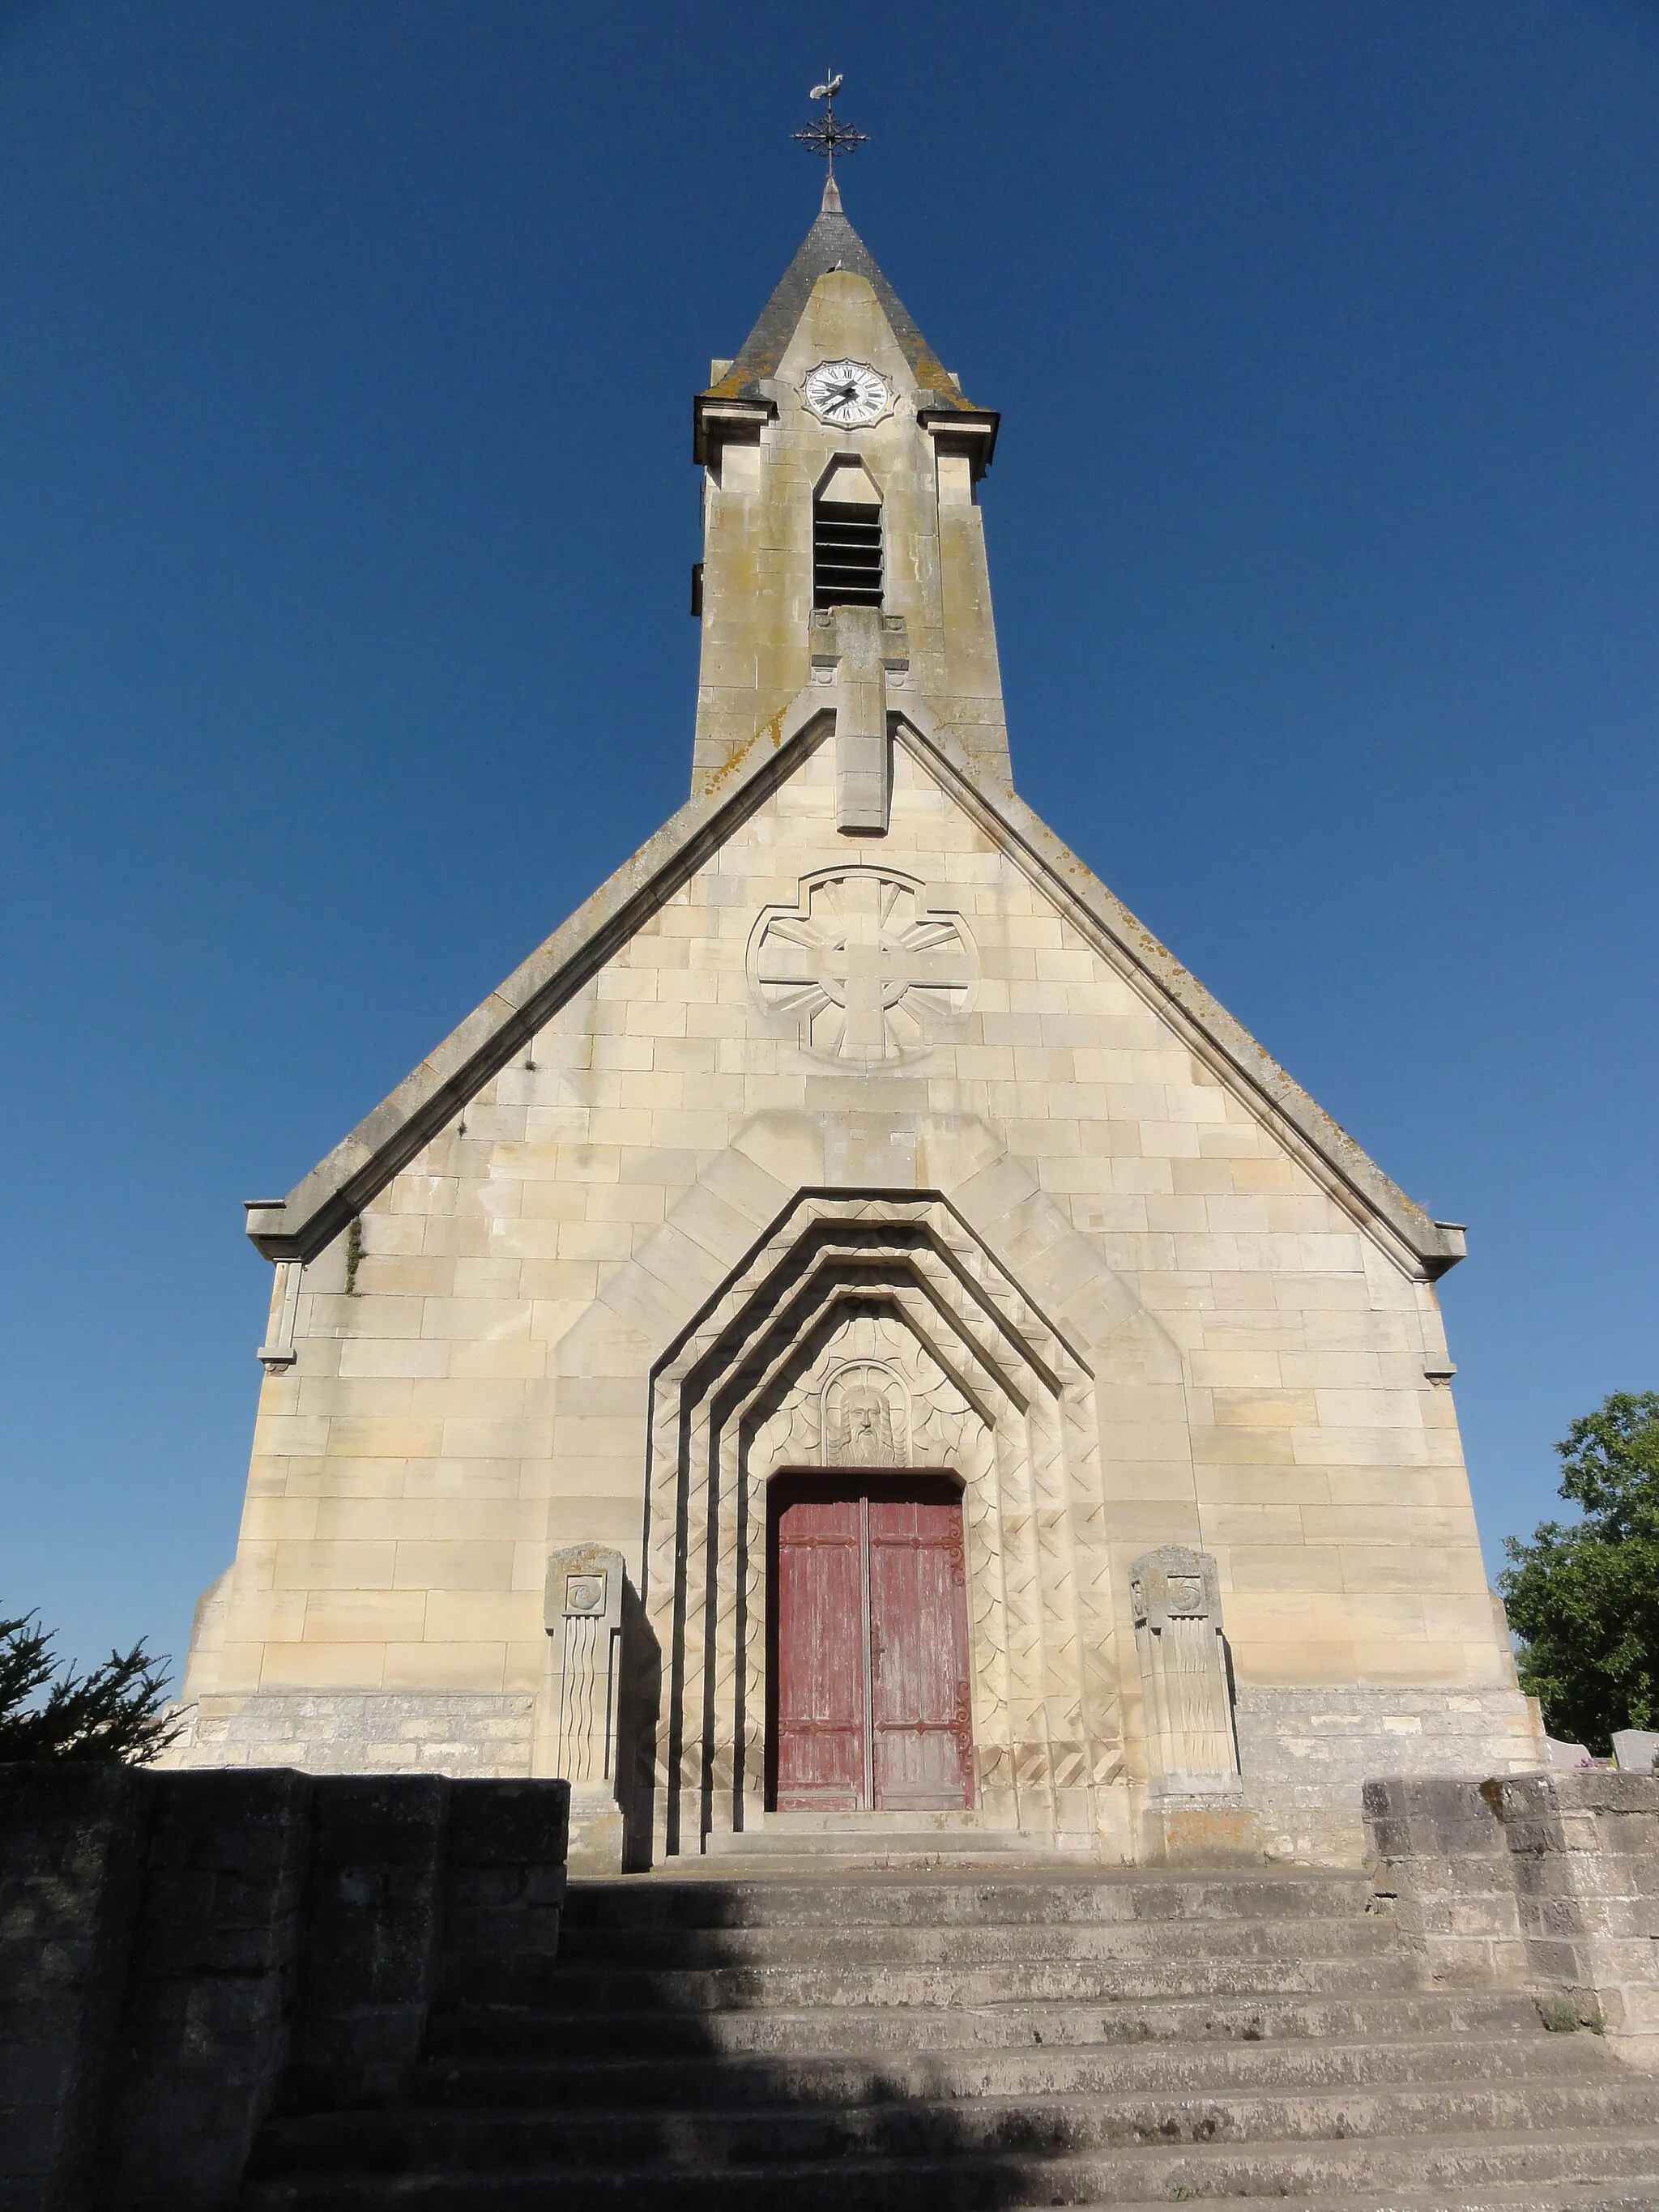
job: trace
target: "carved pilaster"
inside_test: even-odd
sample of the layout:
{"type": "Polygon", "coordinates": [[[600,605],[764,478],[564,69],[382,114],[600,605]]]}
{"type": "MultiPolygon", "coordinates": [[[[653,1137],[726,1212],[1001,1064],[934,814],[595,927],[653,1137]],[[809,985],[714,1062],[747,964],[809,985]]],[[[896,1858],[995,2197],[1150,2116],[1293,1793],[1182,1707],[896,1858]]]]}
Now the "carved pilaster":
{"type": "Polygon", "coordinates": [[[621,1641],[624,1567],[620,1552],[603,1545],[577,1544],[556,1548],[549,1556],[543,1615],[549,1641],[549,1662],[538,1732],[536,1771],[564,1778],[571,1785],[569,1864],[573,1872],[617,1872],[621,1869],[623,1828],[618,1798],[617,1716],[621,1683],[621,1641]]]}
{"type": "Polygon", "coordinates": [[[887,689],[890,682],[902,689],[908,670],[908,629],[902,617],[883,614],[878,608],[849,605],[816,611],[811,619],[811,654],[813,681],[830,685],[836,714],[836,816],[838,830],[848,835],[886,835],[890,802],[890,752],[887,721],[887,689]]]}
{"type": "Polygon", "coordinates": [[[1173,1544],[1142,1556],[1131,1567],[1133,1608],[1154,1793],[1169,1796],[1237,1792],[1239,1771],[1216,1562],[1210,1554],[1173,1544]]]}

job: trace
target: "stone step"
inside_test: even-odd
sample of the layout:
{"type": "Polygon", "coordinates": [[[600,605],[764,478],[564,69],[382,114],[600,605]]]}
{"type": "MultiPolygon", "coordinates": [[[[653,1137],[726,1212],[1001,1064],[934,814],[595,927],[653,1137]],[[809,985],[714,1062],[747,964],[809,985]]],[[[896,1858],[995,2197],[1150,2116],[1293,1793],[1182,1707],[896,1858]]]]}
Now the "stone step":
{"type": "Polygon", "coordinates": [[[956,1880],[972,1878],[1006,1879],[1014,1875],[1053,1872],[1054,1854],[1042,1863],[994,1845],[977,1848],[963,1844],[903,1838],[874,1845],[843,1845],[832,1850],[800,1843],[738,1853],[689,1853],[673,1859],[672,1875],[656,1873],[629,1879],[757,1882],[776,1879],[805,1882],[857,1877],[956,1880]]]}
{"type": "MultiPolygon", "coordinates": [[[[800,1838],[851,1835],[868,1837],[915,1833],[943,1838],[988,1835],[1015,1842],[1034,1856],[1046,1858],[1051,1866],[1058,1844],[1050,1831],[1039,1834],[993,1823],[983,1812],[960,1808],[930,1811],[912,1808],[855,1811],[846,1809],[765,1811],[745,1832],[750,1838],[764,1834],[793,1836],[800,1838]]],[[[744,1841],[744,1835],[728,1832],[723,1836],[713,1832],[705,1838],[707,1846],[744,1841]]],[[[1092,1837],[1079,1837],[1079,1852],[1092,1848],[1092,1837]]]]}
{"type": "Polygon", "coordinates": [[[973,1966],[1144,1959],[1249,1960],[1312,1955],[1325,1959],[1381,1956],[1393,1952],[1399,1941],[1393,1923],[1377,1916],[1335,1918],[1114,1921],[1051,1923],[800,1925],[708,1928],[566,1928],[561,1932],[560,1960],[573,1970],[595,1966],[661,1971],[708,1967],[812,1966],[884,1970],[901,1966],[973,1966]]]}
{"type": "Polygon", "coordinates": [[[1364,1917],[1375,1905],[1371,1883],[1363,1874],[1293,1872],[1150,1876],[1117,1870],[1057,1877],[1050,1870],[1015,1879],[1000,1869],[964,1878],[960,1869],[918,1877],[876,1873],[854,1881],[817,1870],[803,1878],[775,1871],[760,1879],[676,1873],[570,1884],[566,1900],[566,1924],[572,1928],[684,1926],[978,1924],[1098,1921],[1364,1917]]]}
{"type": "MultiPolygon", "coordinates": [[[[1274,2199],[1275,2212],[1655,2212],[1656,2200],[1651,2184],[1642,2182],[1639,2195],[1621,2187],[1610,2195],[1604,2183],[1572,2184],[1558,2182],[1542,2197],[1532,2186],[1483,2188],[1478,2197],[1459,2192],[1390,2190],[1383,2198],[1371,2194],[1308,2197],[1274,2199]]],[[[1113,2205],[1110,2212],[1169,2212],[1166,2203],[1113,2205]]],[[[1102,2204],[1096,2203],[1070,2207],[1070,2212],[1105,2212],[1102,2204]]]]}
{"type": "MultiPolygon", "coordinates": [[[[1652,2184],[1644,2181],[1638,2195],[1621,2187],[1610,2195],[1604,2183],[1555,2183],[1543,2197],[1530,2186],[1483,2188],[1478,2197],[1461,2191],[1450,2196],[1444,2191],[1390,2190],[1383,2198],[1371,2194],[1308,2197],[1274,2199],[1275,2212],[1655,2212],[1656,2201],[1652,2184]]],[[[1113,2205],[1110,2212],[1168,2212],[1167,2205],[1142,2203],[1113,2205]]],[[[1070,2212],[1106,2212],[1098,2202],[1070,2207],[1070,2212]]]]}
{"type": "MultiPolygon", "coordinates": [[[[777,1823],[774,1817],[763,1828],[739,1832],[711,1833],[703,1839],[703,1855],[735,1869],[744,1862],[761,1858],[796,1857],[811,1863],[872,1859],[935,1862],[946,1869],[969,1860],[1036,1862],[1040,1856],[1030,1838],[1015,1831],[998,1831],[981,1827],[933,1828],[897,1824],[811,1826],[777,1823]]],[[[1054,1853],[1046,1855],[1052,1868],[1054,1853]]],[[[1093,1863],[1079,1856],[1083,1865],[1093,1863]]]]}
{"type": "Polygon", "coordinates": [[[1659,2203],[1659,2135],[1651,2130],[1551,2129],[1502,2133],[1127,2147],[1086,2156],[964,2156],[943,2160],[850,2159],[674,2170],[655,2164],[573,2169],[566,2165],[515,2173],[335,2172],[258,2178],[243,2193],[249,2212],[544,2212],[580,2191],[582,2204],[678,2212],[1019,2212],[1039,2206],[1124,2207],[1233,2198],[1325,2199],[1338,2212],[1401,2203],[1403,2191],[1438,2212],[1457,2204],[1481,2212],[1486,2191],[1554,2212],[1573,2201],[1561,2191],[1602,2185],[1601,2203],[1650,2209],[1659,2203]]]}
{"type": "Polygon", "coordinates": [[[1126,2212],[1174,2203],[1259,2200],[1328,2212],[1659,2212],[1659,2117],[1653,2084],[1589,2035],[1549,2035],[1525,1993],[1435,1990],[1364,1875],[1296,1869],[1195,1869],[1187,1873],[957,1863],[848,1878],[846,1863],[802,1865],[793,1844],[756,1863],[571,1885],[560,1956],[455,1990],[429,2024],[425,2057],[398,2106],[277,2117],[262,2132],[244,2212],[550,2212],[556,2204],[705,2212],[1007,2212],[1060,2203],[1126,2212]]]}
{"type": "Polygon", "coordinates": [[[774,2006],[803,2008],[845,2005],[922,2007],[1083,2002],[1194,1996],[1266,1997],[1285,1995],[1357,1994],[1415,1987],[1419,1971],[1410,1957],[1393,1952],[1377,1955],[1254,1957],[1243,1961],[1204,1956],[1014,1960],[983,1966],[884,1965],[879,1962],[652,1969],[564,1966],[547,1978],[543,2002],[591,2016],[606,2011],[705,2011],[774,2006]]]}
{"type": "Polygon", "coordinates": [[[1652,2086],[1625,2072],[1621,2080],[1540,2080],[1521,2085],[1472,2083],[1208,2094],[909,2100],[862,2106],[791,2105],[729,2111],[457,2109],[404,2107],[310,2117],[277,2124],[267,2132],[259,2154],[261,2173],[457,2171],[475,2175],[560,2167],[586,2172],[619,2162],[694,2172],[757,2164],[894,2159],[929,2161],[999,2155],[1070,2157],[1150,2143],[1209,2145],[1347,2142],[1403,2135],[1481,2136],[1528,2129],[1559,2132],[1643,2127],[1654,2120],[1652,2086]]]}
{"type": "Polygon", "coordinates": [[[1322,1995],[1233,1998],[1156,1996],[1091,2004],[995,2002],[937,2008],[842,2006],[818,2010],[789,2008],[668,2013],[659,2008],[590,2013],[508,2008],[454,2008],[434,2015],[428,2042],[434,2055],[561,2060],[612,2057],[901,2053],[1176,2041],[1226,2043],[1420,2036],[1535,2039],[1540,2025],[1532,2000],[1519,1992],[1407,1990],[1353,1996],[1322,1995]]]}
{"type": "Polygon", "coordinates": [[[1190,2096],[1244,2090],[1622,2079],[1618,2062],[1592,2036],[1547,2035],[1540,2028],[1532,2036],[1340,2041],[1313,2039],[1228,2044],[1176,2042],[975,2048],[921,2055],[863,2051],[838,2056],[813,2051],[781,2057],[514,2061],[456,2057],[422,2067],[409,2101],[418,2106],[715,2110],[795,2104],[853,2106],[913,2100],[1146,2094],[1190,2096]]]}

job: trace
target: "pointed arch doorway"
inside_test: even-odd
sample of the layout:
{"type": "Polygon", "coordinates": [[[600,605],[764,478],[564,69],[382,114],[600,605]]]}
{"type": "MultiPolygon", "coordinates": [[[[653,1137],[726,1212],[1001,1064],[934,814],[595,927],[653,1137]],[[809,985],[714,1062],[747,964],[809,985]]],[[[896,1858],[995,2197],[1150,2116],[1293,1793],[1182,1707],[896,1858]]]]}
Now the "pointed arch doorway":
{"type": "Polygon", "coordinates": [[[846,1467],[832,1472],[780,1473],[769,1486],[769,1805],[776,1811],[950,1811],[975,1807],[969,1646],[961,1484],[949,1474],[846,1467]]]}

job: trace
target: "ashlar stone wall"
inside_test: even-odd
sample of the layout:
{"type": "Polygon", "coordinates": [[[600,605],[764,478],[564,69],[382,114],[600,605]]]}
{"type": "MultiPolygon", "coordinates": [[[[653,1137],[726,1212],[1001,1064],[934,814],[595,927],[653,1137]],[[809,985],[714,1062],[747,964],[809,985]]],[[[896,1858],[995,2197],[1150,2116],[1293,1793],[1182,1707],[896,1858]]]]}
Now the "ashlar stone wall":
{"type": "MultiPolygon", "coordinates": [[[[833,740],[811,751],[461,1112],[290,1285],[294,1360],[266,1373],[235,1566],[205,1607],[186,1686],[194,1733],[184,1761],[330,1764],[346,1759],[459,1772],[525,1772],[549,1670],[542,1594],[550,1547],[585,1540],[617,1546],[649,1603],[652,1378],[802,1191],[936,1196],[963,1221],[1086,1370],[1099,1468],[1095,1516],[1119,1652],[1133,1653],[1127,1565],[1153,1546],[1184,1543],[1214,1555],[1238,1694],[1243,1781],[1268,1848],[1292,1856],[1358,1852],[1358,1778],[1374,1771],[1510,1771],[1540,1763],[1480,1556],[1434,1287],[1301,1143],[1217,1063],[1188,1023],[1085,932],[901,731],[888,836],[854,842],[835,830],[833,740]],[[945,965],[887,946],[874,1060],[848,1048],[837,999],[864,990],[812,902],[828,884],[845,915],[901,896],[945,965]],[[802,957],[832,988],[772,989],[756,952],[769,915],[805,918],[802,957]]],[[[1117,1662],[1120,1787],[1131,1794],[1146,1774],[1134,1667],[1117,1662]]]]}

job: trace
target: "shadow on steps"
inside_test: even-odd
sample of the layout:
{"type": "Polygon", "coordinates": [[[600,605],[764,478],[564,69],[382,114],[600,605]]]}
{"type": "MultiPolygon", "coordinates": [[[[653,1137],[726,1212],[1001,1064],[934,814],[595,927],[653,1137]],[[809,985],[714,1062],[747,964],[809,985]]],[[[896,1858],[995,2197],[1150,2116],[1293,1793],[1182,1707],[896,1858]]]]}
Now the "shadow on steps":
{"type": "Polygon", "coordinates": [[[543,2207],[568,2199],[698,2212],[747,2212],[750,2206],[983,2212],[1041,2204],[1144,2204],[1268,2197],[1334,2205],[1635,2205],[1659,2203],[1659,2145],[1650,2092],[1586,2037],[1549,2036],[1521,1996],[1428,1990],[1364,1881],[1338,1875],[1011,1875],[726,1880],[644,1877],[570,1887],[559,1956],[453,1990],[404,2094],[374,2110],[289,2112],[264,2130],[246,2201],[263,2209],[543,2207]]]}

